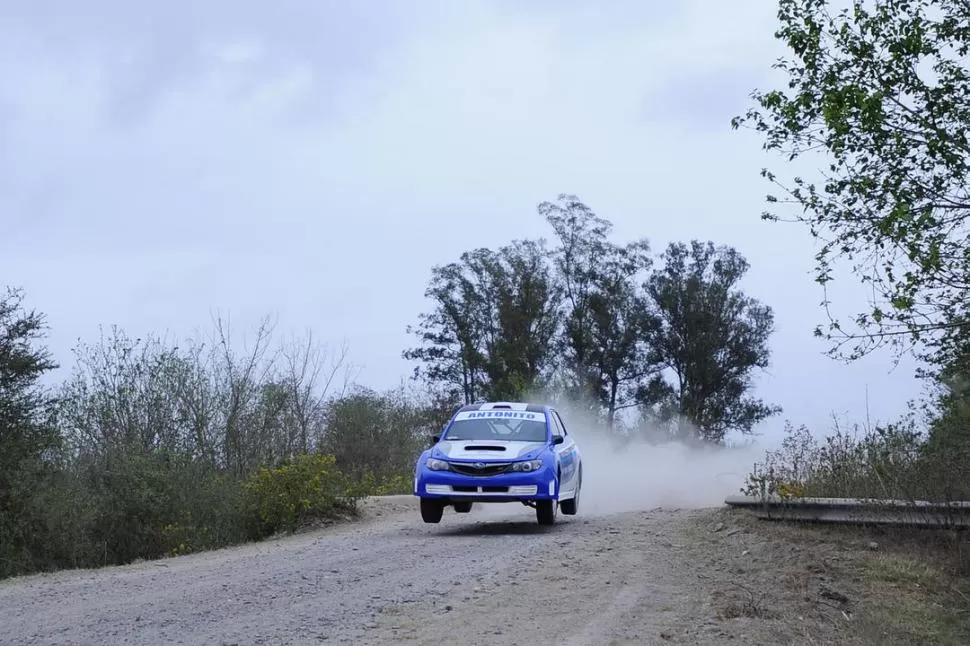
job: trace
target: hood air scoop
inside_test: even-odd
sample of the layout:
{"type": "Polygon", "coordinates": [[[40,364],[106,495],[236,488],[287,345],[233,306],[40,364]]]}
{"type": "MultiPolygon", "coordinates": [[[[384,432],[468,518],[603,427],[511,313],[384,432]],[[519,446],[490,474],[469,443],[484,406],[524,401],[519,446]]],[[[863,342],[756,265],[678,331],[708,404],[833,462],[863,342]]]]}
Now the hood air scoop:
{"type": "Polygon", "coordinates": [[[506,447],[502,446],[488,445],[467,445],[463,447],[465,451],[506,451],[506,447]]]}

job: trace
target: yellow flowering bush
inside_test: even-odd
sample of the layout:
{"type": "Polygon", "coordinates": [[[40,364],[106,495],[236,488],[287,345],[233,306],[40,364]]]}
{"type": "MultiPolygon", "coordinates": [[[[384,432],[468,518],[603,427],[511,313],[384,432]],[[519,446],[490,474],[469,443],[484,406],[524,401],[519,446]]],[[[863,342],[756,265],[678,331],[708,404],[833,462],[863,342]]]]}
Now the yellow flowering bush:
{"type": "Polygon", "coordinates": [[[261,468],[248,479],[246,486],[259,521],[261,534],[268,535],[281,530],[294,531],[303,523],[310,520],[335,517],[344,513],[355,513],[357,500],[367,493],[358,485],[354,485],[336,468],[334,455],[303,454],[276,468],[261,468]]]}
{"type": "Polygon", "coordinates": [[[169,556],[177,556],[194,552],[193,542],[192,537],[194,528],[189,527],[179,524],[169,523],[162,528],[162,539],[167,547],[165,554],[169,556]]]}
{"type": "Polygon", "coordinates": [[[413,488],[413,482],[411,473],[405,474],[399,473],[381,478],[377,478],[372,472],[368,472],[363,477],[360,484],[362,489],[374,496],[381,496],[405,494],[411,493],[413,488]]]}

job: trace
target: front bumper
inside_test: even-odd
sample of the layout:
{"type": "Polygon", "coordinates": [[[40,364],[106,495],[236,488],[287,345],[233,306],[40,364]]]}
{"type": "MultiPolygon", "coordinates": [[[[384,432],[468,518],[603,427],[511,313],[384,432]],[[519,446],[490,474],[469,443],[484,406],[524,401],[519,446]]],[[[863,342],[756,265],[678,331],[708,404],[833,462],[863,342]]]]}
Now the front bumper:
{"type": "Polygon", "coordinates": [[[471,476],[448,471],[434,471],[421,467],[414,482],[414,495],[423,498],[430,498],[479,502],[500,502],[533,500],[558,499],[558,484],[553,470],[541,467],[538,471],[526,473],[507,473],[490,476],[471,476]]]}

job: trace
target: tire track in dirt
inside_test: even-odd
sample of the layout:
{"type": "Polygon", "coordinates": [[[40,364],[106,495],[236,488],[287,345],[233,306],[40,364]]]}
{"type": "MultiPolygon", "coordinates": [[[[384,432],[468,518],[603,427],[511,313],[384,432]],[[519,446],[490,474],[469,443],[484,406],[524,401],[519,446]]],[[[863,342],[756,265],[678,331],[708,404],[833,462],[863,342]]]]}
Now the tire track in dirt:
{"type": "MultiPolygon", "coordinates": [[[[680,535],[682,525],[710,512],[657,510],[571,519],[551,531],[539,550],[517,557],[504,569],[493,571],[477,580],[474,589],[440,599],[432,599],[416,604],[386,606],[377,630],[369,634],[372,643],[438,643],[442,640],[487,645],[544,645],[604,646],[608,644],[722,644],[725,635],[710,609],[694,603],[690,588],[696,582],[676,543],[669,539],[680,535]]],[[[450,533],[437,538],[443,542],[450,533]]],[[[471,526],[463,532],[477,531],[471,526]]]]}

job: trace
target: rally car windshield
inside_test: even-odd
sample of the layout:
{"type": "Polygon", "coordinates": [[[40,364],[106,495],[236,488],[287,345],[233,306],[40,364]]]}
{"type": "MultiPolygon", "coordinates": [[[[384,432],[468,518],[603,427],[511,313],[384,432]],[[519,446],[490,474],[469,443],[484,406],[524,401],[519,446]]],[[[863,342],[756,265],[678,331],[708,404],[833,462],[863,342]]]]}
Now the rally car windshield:
{"type": "Polygon", "coordinates": [[[442,438],[443,440],[476,441],[493,441],[497,440],[535,442],[546,442],[546,425],[544,420],[500,419],[478,419],[455,420],[442,438]]]}

